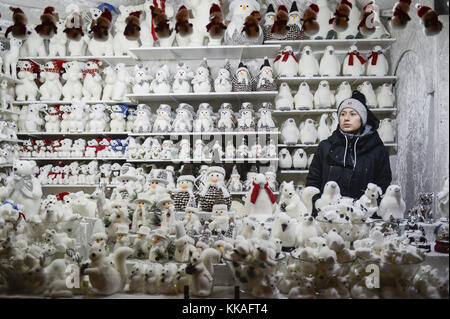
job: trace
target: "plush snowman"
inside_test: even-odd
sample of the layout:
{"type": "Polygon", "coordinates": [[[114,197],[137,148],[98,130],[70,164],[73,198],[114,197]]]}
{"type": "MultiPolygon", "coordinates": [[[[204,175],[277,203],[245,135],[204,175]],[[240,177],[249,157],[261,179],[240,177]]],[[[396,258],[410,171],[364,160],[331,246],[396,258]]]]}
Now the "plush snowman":
{"type": "Polygon", "coordinates": [[[171,89],[170,80],[170,74],[169,67],[166,65],[160,65],[156,73],[155,72],[155,77],[153,81],[151,83],[151,89],[154,93],[159,94],[165,94],[169,93],[171,89]]]}
{"type": "Polygon", "coordinates": [[[274,81],[272,68],[267,57],[266,58],[265,56],[263,65],[260,68],[260,70],[257,76],[256,87],[256,91],[275,91],[277,90],[277,86],[275,81],[274,81]]]}
{"type": "Polygon", "coordinates": [[[310,46],[305,46],[302,51],[298,66],[298,73],[300,76],[311,77],[319,74],[319,64],[310,46]]]}
{"type": "Polygon", "coordinates": [[[193,124],[194,126],[194,131],[197,132],[212,132],[214,129],[214,116],[212,108],[210,104],[208,103],[201,103],[198,108],[196,118],[193,124]]]}
{"type": "Polygon", "coordinates": [[[169,261],[168,251],[169,241],[168,234],[169,236],[169,230],[165,227],[161,227],[156,229],[152,236],[150,252],[149,253],[149,261],[156,263],[164,263],[169,261]]]}
{"type": "Polygon", "coordinates": [[[347,81],[343,81],[338,87],[336,91],[335,98],[336,106],[339,107],[339,106],[343,100],[345,100],[351,98],[352,94],[352,90],[350,85],[347,81]]]}
{"type": "Polygon", "coordinates": [[[243,31],[245,27],[246,18],[256,11],[260,11],[260,5],[258,1],[254,0],[232,0],[229,5],[228,14],[225,21],[229,21],[224,37],[224,43],[228,45],[248,44],[250,42],[253,44],[261,44],[264,38],[263,33],[261,27],[260,29],[259,36],[254,39],[248,38],[243,31]]]}
{"type": "Polygon", "coordinates": [[[153,131],[154,133],[159,132],[171,132],[172,130],[172,110],[170,105],[166,104],[161,104],[156,111],[156,116],[155,120],[153,124],[153,131]]]}
{"type": "Polygon", "coordinates": [[[187,233],[190,234],[195,235],[199,235],[201,232],[203,227],[198,216],[199,210],[197,206],[194,198],[192,198],[192,199],[187,205],[185,211],[185,215],[183,220],[183,224],[187,233]]]}
{"type": "Polygon", "coordinates": [[[188,139],[183,139],[179,142],[178,146],[179,150],[178,157],[180,160],[184,160],[191,159],[191,145],[188,139]]]}
{"type": "Polygon", "coordinates": [[[215,80],[214,81],[214,88],[215,92],[231,92],[232,90],[231,74],[230,69],[231,69],[230,62],[226,59],[225,65],[221,68],[220,68],[217,76],[215,80]]]}
{"type": "Polygon", "coordinates": [[[293,50],[291,46],[286,46],[283,50],[279,52],[274,61],[274,67],[275,75],[279,77],[295,77],[298,73],[298,64],[299,62],[295,56],[293,50]]]}
{"type": "Polygon", "coordinates": [[[393,92],[392,91],[392,84],[388,83],[384,83],[377,88],[376,91],[377,107],[380,108],[393,108],[395,104],[395,96],[393,92]]]}
{"type": "Polygon", "coordinates": [[[317,0],[316,4],[317,4],[319,8],[319,12],[317,14],[316,20],[320,27],[319,32],[315,35],[315,39],[331,39],[334,37],[335,33],[332,26],[329,22],[329,21],[333,16],[333,12],[329,9],[328,4],[328,0],[317,0]]]}
{"type": "Polygon", "coordinates": [[[356,88],[365,96],[366,100],[366,104],[368,108],[375,108],[377,104],[376,95],[373,89],[372,85],[369,81],[365,81],[360,85],[356,88]]]}
{"type": "Polygon", "coordinates": [[[288,28],[286,36],[286,40],[300,40],[304,37],[302,33],[301,17],[297,6],[297,2],[293,0],[289,13],[289,19],[287,25],[288,28]]]}
{"type": "Polygon", "coordinates": [[[230,192],[242,192],[243,190],[243,185],[240,179],[240,174],[238,173],[236,165],[232,167],[234,168],[233,169],[230,178],[227,184],[227,187],[230,192]]]}
{"type": "Polygon", "coordinates": [[[340,67],[340,62],[338,58],[335,54],[335,51],[333,46],[327,46],[322,57],[320,61],[319,70],[319,74],[322,76],[326,76],[335,77],[339,75],[341,66],[340,67]]]}
{"type": "Polygon", "coordinates": [[[221,204],[217,204],[213,206],[212,211],[212,221],[208,226],[211,231],[212,231],[212,234],[224,234],[229,230],[230,222],[230,217],[229,217],[227,205],[221,204]]]}
{"type": "Polygon", "coordinates": [[[273,139],[270,139],[269,143],[264,147],[264,151],[262,152],[266,155],[263,155],[268,158],[276,158],[277,156],[277,146],[274,142],[273,139]]]}
{"type": "Polygon", "coordinates": [[[299,127],[300,133],[300,139],[303,144],[315,144],[318,138],[318,134],[315,121],[311,119],[307,119],[304,121],[302,121],[299,127]]]}
{"type": "Polygon", "coordinates": [[[134,78],[132,82],[132,88],[133,94],[146,94],[150,93],[150,85],[149,81],[152,79],[148,69],[148,67],[145,67],[142,63],[135,65],[134,70],[134,78]]]}
{"type": "Polygon", "coordinates": [[[253,131],[255,128],[254,112],[252,103],[248,102],[244,102],[243,104],[242,102],[241,108],[239,111],[238,125],[238,129],[241,131],[253,131]]]}
{"type": "Polygon", "coordinates": [[[134,249],[135,255],[136,257],[140,259],[144,259],[149,257],[150,243],[150,228],[146,226],[140,226],[137,232],[137,236],[133,243],[132,248],[134,249]]]}
{"type": "Polygon", "coordinates": [[[191,82],[194,77],[194,75],[189,66],[184,63],[183,61],[179,61],[177,67],[174,77],[174,80],[172,84],[172,89],[174,93],[188,93],[192,92],[191,82]]]}
{"type": "Polygon", "coordinates": [[[342,67],[342,74],[345,76],[361,76],[364,74],[365,70],[365,65],[366,61],[364,59],[360,54],[357,47],[353,44],[349,49],[349,50],[344,60],[342,67]]]}
{"type": "Polygon", "coordinates": [[[157,202],[161,195],[167,193],[168,177],[167,171],[163,169],[152,169],[150,173],[147,177],[147,179],[144,187],[144,191],[149,200],[153,203],[157,202]]]}
{"type": "Polygon", "coordinates": [[[269,131],[274,129],[275,128],[275,124],[272,118],[272,103],[268,102],[263,102],[262,107],[258,110],[259,116],[258,123],[257,121],[257,126],[258,130],[262,130],[269,131]]]}
{"type": "Polygon", "coordinates": [[[185,164],[182,171],[180,176],[177,181],[176,189],[172,193],[172,198],[175,204],[175,211],[185,211],[187,205],[192,198],[194,198],[194,192],[195,178],[192,173],[192,168],[190,164],[185,164]]]}
{"type": "Polygon", "coordinates": [[[319,84],[318,88],[315,93],[314,96],[314,105],[316,109],[326,108],[330,108],[335,105],[335,98],[333,93],[330,89],[328,81],[324,80],[319,83],[319,84]]]}
{"type": "Polygon", "coordinates": [[[116,228],[116,236],[115,243],[113,251],[116,251],[118,248],[123,247],[130,247],[131,245],[130,239],[129,239],[128,235],[129,229],[127,225],[119,224],[118,224],[116,228]]]}
{"type": "Polygon", "coordinates": [[[196,93],[206,93],[211,92],[211,82],[210,73],[206,58],[204,58],[203,61],[196,71],[196,72],[192,81],[191,80],[193,87],[193,91],[196,93]]]}
{"type": "Polygon", "coordinates": [[[298,110],[310,110],[314,107],[313,106],[314,97],[310,90],[308,83],[304,81],[300,84],[298,89],[297,92],[294,97],[295,109],[298,110]]]}
{"type": "Polygon", "coordinates": [[[234,144],[232,140],[228,140],[226,145],[225,148],[225,158],[230,159],[234,158],[235,156],[236,148],[235,150],[234,144]]]}
{"type": "Polygon", "coordinates": [[[176,114],[175,118],[172,124],[173,130],[175,132],[191,132],[193,128],[193,107],[190,105],[185,103],[181,103],[178,107],[175,112],[176,114]]]}
{"type": "Polygon", "coordinates": [[[235,92],[241,92],[252,91],[252,78],[250,73],[247,67],[241,62],[240,62],[236,71],[232,79],[232,84],[234,93],[235,92]]]}
{"type": "Polygon", "coordinates": [[[298,141],[300,137],[300,132],[293,118],[289,118],[282,124],[281,129],[281,139],[284,144],[297,144],[298,141]]]}
{"type": "Polygon", "coordinates": [[[218,111],[219,117],[217,124],[217,129],[221,131],[233,131],[234,128],[236,123],[236,119],[234,117],[234,113],[232,109],[232,105],[229,103],[222,103],[218,111]]]}
{"type": "Polygon", "coordinates": [[[211,212],[214,205],[221,204],[227,205],[228,210],[231,206],[231,197],[226,187],[224,182],[225,176],[225,170],[221,167],[213,166],[208,169],[207,174],[206,183],[200,194],[200,200],[199,204],[202,211],[211,212]]]}
{"type": "Polygon", "coordinates": [[[251,155],[248,145],[247,146],[246,141],[245,137],[243,137],[241,142],[236,151],[236,157],[239,158],[245,158],[250,157],[250,153],[251,155]]]}
{"type": "Polygon", "coordinates": [[[279,92],[275,98],[275,106],[276,110],[286,111],[293,110],[294,106],[294,99],[292,96],[292,94],[288,84],[284,82],[280,84],[279,92]]]}
{"type": "Polygon", "coordinates": [[[395,141],[396,133],[394,124],[394,120],[389,118],[386,118],[380,121],[380,125],[377,131],[383,143],[394,143],[395,141]]]}
{"type": "Polygon", "coordinates": [[[380,76],[380,77],[388,75],[389,67],[388,61],[383,52],[381,47],[379,46],[375,46],[370,55],[368,58],[367,65],[366,75],[371,76],[380,76]]]}
{"type": "Polygon", "coordinates": [[[271,3],[267,6],[267,10],[264,16],[263,29],[264,37],[264,41],[273,40],[272,34],[271,30],[275,20],[276,16],[273,4],[271,3]]]}
{"type": "Polygon", "coordinates": [[[270,189],[274,191],[274,192],[278,191],[279,187],[279,184],[276,178],[277,175],[275,171],[271,169],[269,169],[265,174],[267,183],[269,184],[270,189]]]}

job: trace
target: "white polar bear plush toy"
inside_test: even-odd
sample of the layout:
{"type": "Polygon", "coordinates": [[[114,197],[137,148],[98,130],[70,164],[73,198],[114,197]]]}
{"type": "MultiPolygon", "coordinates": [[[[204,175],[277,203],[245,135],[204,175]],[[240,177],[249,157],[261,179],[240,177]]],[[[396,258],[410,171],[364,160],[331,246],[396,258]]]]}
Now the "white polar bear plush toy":
{"type": "Polygon", "coordinates": [[[117,82],[117,75],[114,67],[112,66],[106,66],[108,67],[104,68],[102,72],[104,76],[104,84],[102,96],[102,100],[110,100],[112,97],[113,92],[115,83],[117,82]]]}
{"type": "Polygon", "coordinates": [[[110,33],[112,18],[111,12],[105,7],[105,11],[100,15],[105,19],[109,20],[109,26],[107,32],[108,32],[107,39],[96,39],[96,35],[94,31],[94,37],[90,38],[86,33],[84,36],[84,38],[87,44],[87,49],[91,56],[113,56],[114,54],[113,37],[111,33],[110,33]]]}
{"type": "Polygon", "coordinates": [[[66,20],[66,27],[64,30],[67,34],[71,33],[67,40],[68,45],[67,46],[68,55],[73,56],[81,56],[85,55],[87,44],[85,39],[83,36],[83,20],[79,6],[73,3],[67,5],[65,11],[68,14],[66,20]]]}
{"type": "Polygon", "coordinates": [[[205,40],[209,38],[209,34],[206,27],[210,22],[209,18],[210,16],[210,9],[213,4],[217,4],[221,8],[221,1],[217,0],[186,0],[185,4],[188,9],[192,11],[193,18],[188,21],[193,24],[193,31],[189,38],[189,42],[184,44],[191,46],[205,46],[205,40]]]}
{"type": "Polygon", "coordinates": [[[396,133],[394,125],[394,120],[389,118],[386,118],[380,121],[380,125],[377,131],[383,143],[394,143],[395,141],[396,133]]]}
{"type": "Polygon", "coordinates": [[[319,74],[319,64],[317,60],[314,56],[313,52],[310,46],[305,46],[302,51],[298,66],[298,72],[300,76],[311,77],[319,74]]]}
{"type": "Polygon", "coordinates": [[[319,84],[318,88],[314,95],[314,105],[316,109],[326,108],[330,108],[335,105],[335,97],[333,93],[330,89],[329,82],[324,80],[319,83],[319,84]]]}
{"type": "Polygon", "coordinates": [[[87,128],[89,132],[103,132],[106,130],[106,126],[107,122],[109,119],[105,113],[106,106],[103,104],[95,104],[90,107],[88,128],[87,126],[87,128]]]}
{"type": "Polygon", "coordinates": [[[121,5],[119,8],[120,13],[117,18],[114,25],[115,31],[115,35],[113,39],[114,55],[117,56],[122,56],[130,54],[129,53],[128,49],[137,48],[140,46],[139,39],[132,40],[128,39],[124,34],[125,29],[127,25],[126,20],[130,14],[136,15],[139,20],[141,13],[140,11],[135,12],[134,6],[125,6],[121,5]]]}
{"type": "Polygon", "coordinates": [[[83,100],[100,100],[102,91],[102,80],[99,69],[103,62],[96,60],[90,60],[85,64],[82,75],[83,83],[82,94],[83,92],[83,100]]]}
{"type": "Polygon", "coordinates": [[[33,101],[37,100],[38,87],[35,82],[37,75],[35,72],[39,72],[39,66],[31,61],[19,61],[18,64],[19,68],[18,79],[22,81],[15,86],[16,98],[19,101],[25,101],[23,100],[33,101]]]}
{"type": "Polygon", "coordinates": [[[24,128],[26,132],[36,132],[41,131],[41,128],[44,123],[43,119],[40,117],[39,112],[43,112],[47,107],[47,104],[30,104],[26,109],[24,115],[24,128]]]}
{"type": "Polygon", "coordinates": [[[290,182],[285,182],[281,183],[280,188],[280,197],[278,207],[279,211],[286,213],[290,217],[300,221],[300,218],[306,214],[307,214],[307,209],[301,200],[295,188],[293,180],[290,182]]]}
{"type": "Polygon", "coordinates": [[[85,111],[87,108],[86,104],[80,101],[74,101],[71,107],[71,112],[69,115],[69,128],[70,132],[83,132],[85,128],[86,124],[86,115],[85,111]]]}
{"type": "Polygon", "coordinates": [[[65,25],[65,20],[60,20],[56,23],[57,29],[57,31],[55,35],[49,39],[49,56],[66,56],[66,50],[67,36],[65,32],[64,33],[65,25]]]}
{"type": "Polygon", "coordinates": [[[152,7],[158,8],[162,10],[166,15],[169,22],[170,28],[173,29],[172,24],[172,19],[174,15],[173,1],[161,0],[146,0],[139,10],[144,10],[145,14],[145,18],[141,24],[140,41],[143,47],[153,47],[155,43],[159,41],[161,47],[167,46],[171,46],[172,43],[175,37],[175,32],[172,32],[171,36],[164,38],[158,38],[158,37],[155,31],[155,25],[153,21],[152,11],[152,7]]]}
{"type": "Polygon", "coordinates": [[[126,95],[129,94],[130,90],[130,85],[132,81],[132,79],[124,63],[120,63],[115,66],[115,70],[117,74],[117,78],[116,82],[114,86],[112,97],[113,100],[126,100],[126,95]]]}
{"type": "Polygon", "coordinates": [[[35,29],[36,25],[32,24],[27,25],[27,29],[29,33],[26,40],[23,44],[20,49],[20,56],[22,57],[29,56],[33,56],[46,57],[47,55],[44,39],[37,33],[35,29]]]}
{"type": "Polygon", "coordinates": [[[45,64],[43,69],[40,73],[40,80],[45,83],[40,86],[39,91],[41,95],[40,100],[60,100],[62,93],[62,85],[60,81],[60,72],[63,62],[64,61],[56,60],[54,61],[50,61],[45,64]]]}
{"type": "Polygon", "coordinates": [[[376,95],[377,105],[378,108],[393,108],[395,104],[395,96],[393,92],[392,91],[392,84],[390,83],[383,83],[385,84],[379,86],[375,91],[376,95]]]}
{"type": "Polygon", "coordinates": [[[60,115],[61,115],[60,111],[59,106],[50,106],[48,109],[47,113],[45,116],[45,131],[48,132],[60,132],[60,115]]]}
{"type": "Polygon", "coordinates": [[[79,100],[82,96],[82,90],[83,86],[81,82],[83,75],[83,70],[84,64],[78,61],[71,61],[69,62],[63,63],[63,68],[65,69],[65,73],[62,74],[62,77],[66,82],[62,88],[63,100],[68,101],[75,99],[79,100]]]}
{"type": "Polygon", "coordinates": [[[377,214],[385,221],[389,221],[391,216],[398,220],[404,220],[404,215],[406,208],[406,204],[402,198],[401,187],[397,185],[390,185],[387,189],[385,193],[382,197],[377,214]]]}
{"type": "Polygon", "coordinates": [[[341,66],[340,67],[340,62],[338,58],[335,54],[335,51],[333,46],[327,46],[323,55],[320,61],[319,70],[319,74],[322,76],[326,76],[335,77],[339,75],[341,66]]]}
{"type": "Polygon", "coordinates": [[[344,60],[342,67],[342,74],[345,76],[361,76],[364,74],[365,70],[365,65],[366,61],[364,59],[360,54],[357,47],[354,45],[352,45],[349,50],[344,60]]]}
{"type": "Polygon", "coordinates": [[[314,97],[310,90],[308,83],[304,81],[300,84],[298,89],[297,92],[294,97],[295,109],[298,110],[310,110],[314,107],[313,106],[314,97]]]}
{"type": "Polygon", "coordinates": [[[12,173],[5,187],[0,188],[0,197],[1,201],[8,200],[12,202],[19,203],[23,206],[23,211],[28,221],[39,221],[39,209],[42,196],[42,191],[40,183],[35,176],[36,170],[36,161],[28,161],[16,160],[13,165],[12,173]]]}

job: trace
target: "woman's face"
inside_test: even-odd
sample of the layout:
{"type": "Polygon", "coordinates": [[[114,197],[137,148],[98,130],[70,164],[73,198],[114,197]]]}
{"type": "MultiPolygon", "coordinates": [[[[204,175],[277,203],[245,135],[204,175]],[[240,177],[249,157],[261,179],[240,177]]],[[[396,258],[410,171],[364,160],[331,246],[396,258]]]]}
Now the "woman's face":
{"type": "Polygon", "coordinates": [[[346,108],[341,111],[339,118],[339,121],[340,127],[343,132],[348,133],[354,132],[360,129],[361,125],[361,119],[358,113],[354,110],[350,108],[346,108]]]}

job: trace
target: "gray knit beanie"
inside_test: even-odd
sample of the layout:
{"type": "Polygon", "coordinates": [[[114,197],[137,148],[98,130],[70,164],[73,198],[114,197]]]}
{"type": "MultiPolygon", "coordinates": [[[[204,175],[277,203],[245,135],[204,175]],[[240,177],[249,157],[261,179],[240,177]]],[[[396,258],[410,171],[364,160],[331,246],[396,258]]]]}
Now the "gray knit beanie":
{"type": "Polygon", "coordinates": [[[341,103],[338,108],[338,117],[339,117],[343,109],[348,108],[350,108],[354,110],[358,113],[360,117],[362,122],[362,126],[365,126],[367,121],[367,109],[365,105],[359,100],[353,97],[352,97],[341,102],[341,103]]]}

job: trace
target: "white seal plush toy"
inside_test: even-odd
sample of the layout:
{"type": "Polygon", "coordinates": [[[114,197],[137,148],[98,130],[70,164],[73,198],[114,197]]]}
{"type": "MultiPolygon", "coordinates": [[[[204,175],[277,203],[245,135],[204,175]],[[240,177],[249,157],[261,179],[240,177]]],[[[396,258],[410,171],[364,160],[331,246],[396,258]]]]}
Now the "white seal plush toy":
{"type": "Polygon", "coordinates": [[[354,45],[352,45],[349,50],[344,60],[342,67],[342,74],[345,76],[360,76],[364,75],[365,69],[365,65],[366,61],[364,59],[360,54],[357,47],[354,45]]]}
{"type": "Polygon", "coordinates": [[[320,61],[319,70],[319,74],[322,76],[326,76],[335,77],[339,75],[341,67],[340,62],[338,58],[335,54],[335,51],[333,46],[327,46],[322,57],[320,61]]]}
{"type": "Polygon", "coordinates": [[[294,99],[292,96],[291,91],[288,84],[284,82],[280,84],[279,92],[275,98],[275,106],[276,110],[280,110],[285,111],[293,110],[294,106],[294,99]]]}
{"type": "Polygon", "coordinates": [[[334,181],[330,181],[325,184],[323,192],[320,198],[316,200],[315,205],[316,209],[320,209],[325,206],[337,204],[341,197],[339,185],[335,182],[334,181]]]}
{"type": "Polygon", "coordinates": [[[297,144],[298,141],[300,137],[300,131],[297,126],[294,119],[293,118],[289,118],[282,124],[281,129],[281,139],[284,144],[297,144]]]}
{"type": "Polygon", "coordinates": [[[319,74],[319,64],[317,60],[314,56],[313,52],[310,46],[305,46],[302,51],[298,66],[298,72],[300,76],[311,77],[319,74]]]}
{"type": "Polygon", "coordinates": [[[316,4],[317,4],[319,8],[319,12],[317,13],[316,20],[320,27],[319,32],[315,35],[314,39],[332,39],[332,38],[335,34],[335,33],[331,24],[329,24],[329,20],[333,17],[333,12],[329,9],[328,4],[329,0],[317,0],[316,4]]]}
{"type": "Polygon", "coordinates": [[[375,108],[377,104],[376,95],[373,89],[372,85],[369,81],[365,81],[356,88],[365,96],[366,100],[366,104],[368,108],[375,108]]]}
{"type": "Polygon", "coordinates": [[[293,167],[297,169],[307,169],[307,165],[308,157],[304,149],[300,148],[296,150],[293,155],[293,167]]]}
{"type": "Polygon", "coordinates": [[[377,131],[383,143],[391,143],[395,142],[396,133],[394,125],[394,120],[389,118],[386,118],[380,121],[380,125],[377,131]]]}
{"type": "Polygon", "coordinates": [[[285,182],[281,183],[280,188],[280,196],[278,206],[280,211],[287,214],[290,217],[300,221],[300,217],[301,217],[307,213],[307,209],[301,200],[295,188],[293,180],[290,182],[285,182]]]}
{"type": "Polygon", "coordinates": [[[275,201],[276,203],[276,198],[269,186],[267,182],[264,174],[257,174],[255,177],[249,192],[247,195],[245,205],[245,211],[248,212],[248,217],[254,217],[258,220],[262,221],[268,218],[272,217],[275,201]]]}
{"type": "Polygon", "coordinates": [[[328,81],[323,80],[319,84],[318,88],[316,91],[314,95],[314,105],[316,109],[326,108],[330,108],[335,105],[335,97],[333,93],[330,89],[328,81]]]}
{"type": "Polygon", "coordinates": [[[352,90],[350,85],[348,81],[343,81],[338,87],[336,92],[335,97],[336,106],[339,107],[340,103],[344,100],[351,98],[352,94],[352,90]]]}
{"type": "Polygon", "coordinates": [[[23,207],[23,212],[28,220],[36,221],[38,220],[39,210],[42,194],[41,186],[39,180],[35,177],[36,166],[36,162],[32,161],[26,161],[18,160],[13,163],[13,167],[12,169],[13,173],[9,179],[5,187],[0,188],[0,197],[1,201],[8,200],[16,203],[20,203],[23,207]]]}
{"type": "Polygon", "coordinates": [[[294,97],[295,109],[298,110],[310,110],[314,107],[313,106],[314,97],[310,90],[308,83],[304,81],[300,84],[297,92],[294,97]]]}
{"type": "Polygon", "coordinates": [[[392,91],[392,84],[390,83],[384,83],[377,88],[375,92],[376,93],[377,105],[378,108],[393,108],[395,104],[395,96],[393,92],[392,91]]]}
{"type": "Polygon", "coordinates": [[[280,169],[288,169],[292,168],[292,157],[287,148],[282,148],[279,152],[279,165],[280,169]]]}
{"type": "Polygon", "coordinates": [[[318,134],[315,121],[309,118],[301,122],[299,127],[300,135],[300,139],[303,144],[314,144],[316,143],[318,138],[318,134]]]}
{"type": "Polygon", "coordinates": [[[389,64],[380,46],[375,46],[370,55],[368,58],[367,65],[366,75],[371,76],[378,76],[380,77],[389,75],[388,74],[389,68],[389,64]]]}
{"type": "Polygon", "coordinates": [[[384,195],[382,195],[382,199],[379,206],[378,215],[383,218],[384,221],[389,221],[391,216],[398,220],[404,220],[404,215],[406,208],[406,204],[402,198],[401,187],[397,185],[390,185],[387,189],[384,195]]]}
{"type": "Polygon", "coordinates": [[[282,77],[295,77],[298,73],[298,61],[294,54],[293,50],[291,46],[286,46],[283,50],[279,52],[274,61],[274,66],[275,76],[282,77]]]}
{"type": "Polygon", "coordinates": [[[327,119],[329,118],[329,114],[325,113],[321,115],[318,128],[317,130],[318,132],[318,136],[319,142],[324,140],[328,138],[332,133],[327,123],[327,119]]]}

